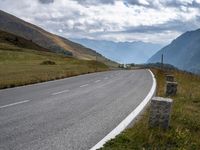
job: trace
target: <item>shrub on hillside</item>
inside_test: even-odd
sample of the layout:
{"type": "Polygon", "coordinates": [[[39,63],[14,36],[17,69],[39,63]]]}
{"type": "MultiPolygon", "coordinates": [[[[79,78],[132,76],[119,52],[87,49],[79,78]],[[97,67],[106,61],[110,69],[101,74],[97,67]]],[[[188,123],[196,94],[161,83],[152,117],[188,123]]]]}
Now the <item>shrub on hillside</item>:
{"type": "Polygon", "coordinates": [[[40,64],[43,65],[55,65],[57,64],[53,61],[47,60],[48,61],[44,61],[40,64]]]}

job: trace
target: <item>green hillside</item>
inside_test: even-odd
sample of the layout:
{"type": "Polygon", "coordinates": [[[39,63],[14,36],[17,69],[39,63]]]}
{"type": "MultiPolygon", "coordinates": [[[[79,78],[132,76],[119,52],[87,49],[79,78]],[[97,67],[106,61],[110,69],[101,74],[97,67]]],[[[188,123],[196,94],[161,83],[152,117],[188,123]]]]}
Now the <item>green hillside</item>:
{"type": "Polygon", "coordinates": [[[63,78],[82,74],[108,70],[108,67],[103,63],[92,60],[81,60],[74,58],[56,54],[51,52],[47,52],[48,50],[41,47],[29,41],[14,35],[4,32],[0,32],[0,88],[5,88],[34,83],[63,78]]]}
{"type": "Polygon", "coordinates": [[[58,36],[47,31],[30,23],[26,22],[23,20],[5,12],[0,10],[0,30],[11,33],[18,36],[22,37],[37,44],[38,45],[55,53],[59,53],[66,56],[72,56],[79,59],[88,60],[94,60],[98,59],[98,61],[100,61],[110,66],[111,67],[116,67],[119,65],[118,64],[106,58],[100,54],[93,50],[85,47],[77,43],[75,43],[65,38],[58,36]]]}

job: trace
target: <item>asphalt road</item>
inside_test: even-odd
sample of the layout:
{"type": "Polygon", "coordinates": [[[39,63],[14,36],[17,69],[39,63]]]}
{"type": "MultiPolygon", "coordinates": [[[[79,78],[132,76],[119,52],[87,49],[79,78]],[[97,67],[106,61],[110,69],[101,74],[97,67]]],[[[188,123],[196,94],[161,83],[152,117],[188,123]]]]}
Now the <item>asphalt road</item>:
{"type": "Polygon", "coordinates": [[[153,80],[151,74],[146,70],[139,70],[135,71],[113,71],[89,74],[65,79],[10,89],[0,90],[0,150],[86,150],[91,148],[103,138],[123,120],[128,115],[137,107],[146,96],[152,87],[153,80]]]}

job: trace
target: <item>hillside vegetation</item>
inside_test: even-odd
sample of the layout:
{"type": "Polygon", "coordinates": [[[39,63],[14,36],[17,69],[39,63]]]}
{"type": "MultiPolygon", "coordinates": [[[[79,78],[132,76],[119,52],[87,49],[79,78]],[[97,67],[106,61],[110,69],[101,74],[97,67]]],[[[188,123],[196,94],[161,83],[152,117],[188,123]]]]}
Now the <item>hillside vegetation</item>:
{"type": "Polygon", "coordinates": [[[94,60],[98,59],[98,61],[100,61],[112,67],[116,67],[117,63],[111,61],[106,58],[100,54],[93,50],[85,47],[77,43],[75,43],[69,40],[51,33],[37,26],[24,21],[12,15],[0,10],[0,30],[3,31],[10,33],[31,41],[44,48],[50,50],[50,51],[55,53],[59,53],[66,56],[72,56],[79,59],[88,60],[94,60]]]}
{"type": "Polygon", "coordinates": [[[10,33],[6,32],[0,30],[0,37],[1,49],[10,50],[10,49],[15,50],[20,50],[20,48],[33,49],[33,50],[42,51],[51,52],[51,51],[40,46],[34,43],[30,40],[27,40],[23,38],[10,33]]]}
{"type": "MultiPolygon", "coordinates": [[[[2,38],[0,41],[0,88],[5,88],[12,87],[34,83],[63,78],[77,75],[99,71],[104,71],[109,69],[105,64],[92,60],[81,60],[74,58],[56,54],[55,53],[47,52],[43,49],[45,51],[34,50],[30,48],[34,48],[38,49],[42,48],[34,44],[30,45],[25,48],[21,48],[19,43],[13,44],[9,42],[2,42],[2,38]]],[[[26,43],[21,43],[24,47],[28,43],[24,42],[26,43]]],[[[18,40],[23,41],[24,39],[18,40]]]]}
{"type": "MultiPolygon", "coordinates": [[[[121,134],[114,139],[105,144],[105,146],[102,150],[159,150],[200,150],[200,142],[199,138],[200,132],[200,77],[198,76],[176,71],[170,72],[175,75],[178,83],[178,95],[172,98],[174,99],[172,112],[170,130],[164,130],[157,128],[150,129],[148,126],[148,121],[149,109],[144,113],[139,121],[132,127],[126,130],[121,134]]],[[[164,96],[165,76],[164,74],[165,72],[161,70],[154,70],[153,71],[156,77],[158,85],[157,90],[157,96],[164,96]]]]}

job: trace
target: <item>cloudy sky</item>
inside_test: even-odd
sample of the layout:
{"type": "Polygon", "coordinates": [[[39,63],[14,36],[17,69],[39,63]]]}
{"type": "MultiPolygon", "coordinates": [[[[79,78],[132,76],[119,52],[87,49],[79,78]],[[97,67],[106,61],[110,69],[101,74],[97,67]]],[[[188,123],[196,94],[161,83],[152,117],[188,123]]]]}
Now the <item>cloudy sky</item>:
{"type": "Polygon", "coordinates": [[[27,21],[37,25],[49,31],[63,36],[67,38],[86,38],[103,40],[122,41],[140,41],[166,44],[184,32],[190,30],[194,30],[200,27],[200,0],[19,0],[0,0],[0,9],[17,16],[27,21]]]}

